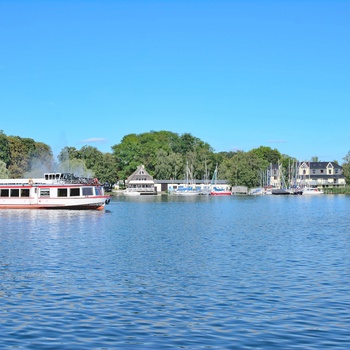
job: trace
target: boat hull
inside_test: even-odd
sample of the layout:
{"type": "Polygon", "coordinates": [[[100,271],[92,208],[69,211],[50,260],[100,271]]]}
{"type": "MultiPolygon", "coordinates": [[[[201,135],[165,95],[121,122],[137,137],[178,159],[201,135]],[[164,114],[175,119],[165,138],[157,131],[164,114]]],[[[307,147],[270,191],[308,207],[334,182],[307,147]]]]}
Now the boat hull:
{"type": "Polygon", "coordinates": [[[45,178],[35,179],[0,179],[0,209],[64,209],[87,210],[102,210],[106,204],[110,203],[110,196],[104,193],[104,188],[98,183],[97,179],[92,182],[77,182],[69,181],[61,176],[63,174],[53,174],[49,173],[45,178]]]}
{"type": "Polygon", "coordinates": [[[220,191],[216,192],[214,191],[210,193],[210,195],[215,196],[231,196],[232,194],[231,192],[227,191],[220,191]]]}

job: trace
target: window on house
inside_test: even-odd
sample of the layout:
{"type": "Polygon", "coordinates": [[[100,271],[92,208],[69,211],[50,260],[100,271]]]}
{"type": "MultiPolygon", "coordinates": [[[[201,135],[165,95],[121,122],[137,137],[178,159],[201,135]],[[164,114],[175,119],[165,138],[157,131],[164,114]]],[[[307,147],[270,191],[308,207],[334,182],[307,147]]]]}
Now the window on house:
{"type": "Polygon", "coordinates": [[[335,169],[335,174],[338,174],[338,169],[335,169]]]}
{"type": "Polygon", "coordinates": [[[313,168],[312,173],[315,174],[316,172],[315,168],[314,170],[313,168]]]}
{"type": "Polygon", "coordinates": [[[329,168],[328,173],[328,174],[332,174],[332,172],[329,168]]]}
{"type": "Polygon", "coordinates": [[[303,170],[303,175],[307,174],[306,173],[306,170],[303,170]]]}
{"type": "Polygon", "coordinates": [[[323,174],[324,172],[323,168],[322,170],[321,168],[320,173],[323,174]]]}

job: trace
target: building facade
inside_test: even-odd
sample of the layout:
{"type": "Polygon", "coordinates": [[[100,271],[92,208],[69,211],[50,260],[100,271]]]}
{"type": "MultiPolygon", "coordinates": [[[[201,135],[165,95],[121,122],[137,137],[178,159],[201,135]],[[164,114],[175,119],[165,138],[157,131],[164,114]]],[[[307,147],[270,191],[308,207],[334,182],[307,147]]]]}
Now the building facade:
{"type": "Polygon", "coordinates": [[[141,194],[145,195],[149,194],[151,195],[157,193],[157,189],[155,186],[153,178],[145,169],[144,164],[137,167],[135,172],[129,176],[125,183],[126,188],[125,193],[130,195],[137,194],[141,194]]]}
{"type": "Polygon", "coordinates": [[[269,167],[268,172],[269,185],[275,188],[298,187],[315,187],[319,188],[336,187],[342,187],[346,185],[346,182],[342,167],[334,162],[301,162],[294,164],[286,173],[280,164],[273,164],[269,167]]]}
{"type": "Polygon", "coordinates": [[[346,185],[346,182],[342,167],[334,162],[302,162],[298,169],[298,177],[297,182],[302,188],[303,186],[324,188],[331,187],[341,187],[346,185]]]}

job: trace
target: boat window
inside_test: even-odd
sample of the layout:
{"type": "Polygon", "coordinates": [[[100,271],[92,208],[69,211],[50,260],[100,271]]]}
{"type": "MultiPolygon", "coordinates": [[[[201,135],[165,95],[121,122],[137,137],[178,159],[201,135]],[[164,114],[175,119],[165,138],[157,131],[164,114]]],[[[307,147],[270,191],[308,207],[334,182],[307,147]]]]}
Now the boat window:
{"type": "Polygon", "coordinates": [[[91,187],[83,187],[83,194],[84,196],[93,195],[93,188],[91,187]]]}
{"type": "Polygon", "coordinates": [[[80,188],[71,188],[70,191],[70,197],[76,196],[80,196],[80,188]]]}
{"type": "Polygon", "coordinates": [[[48,189],[40,189],[40,197],[49,197],[50,195],[50,190],[48,189]]]}
{"type": "Polygon", "coordinates": [[[29,197],[30,191],[29,189],[21,189],[21,197],[29,197]]]}
{"type": "Polygon", "coordinates": [[[0,196],[3,197],[9,197],[9,189],[1,189],[0,192],[1,190],[0,196]]]}
{"type": "Polygon", "coordinates": [[[11,189],[11,197],[19,197],[19,189],[11,189]]]}
{"type": "Polygon", "coordinates": [[[99,187],[95,187],[95,194],[98,195],[103,195],[102,190],[103,189],[99,187]]]}
{"type": "Polygon", "coordinates": [[[68,193],[68,189],[66,188],[59,188],[57,191],[58,198],[59,197],[67,197],[68,193]]]}

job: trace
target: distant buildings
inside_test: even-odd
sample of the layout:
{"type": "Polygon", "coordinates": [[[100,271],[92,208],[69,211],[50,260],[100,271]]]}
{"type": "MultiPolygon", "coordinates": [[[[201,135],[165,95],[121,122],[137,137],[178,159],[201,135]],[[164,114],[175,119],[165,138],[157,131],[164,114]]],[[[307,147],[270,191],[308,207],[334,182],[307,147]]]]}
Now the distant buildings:
{"type": "Polygon", "coordinates": [[[316,187],[320,188],[337,187],[342,187],[346,185],[346,182],[342,167],[334,162],[299,162],[289,171],[289,174],[285,174],[282,169],[281,165],[273,164],[268,171],[269,184],[273,187],[279,188],[284,187],[286,182],[291,183],[295,186],[304,187],[316,187]]]}

